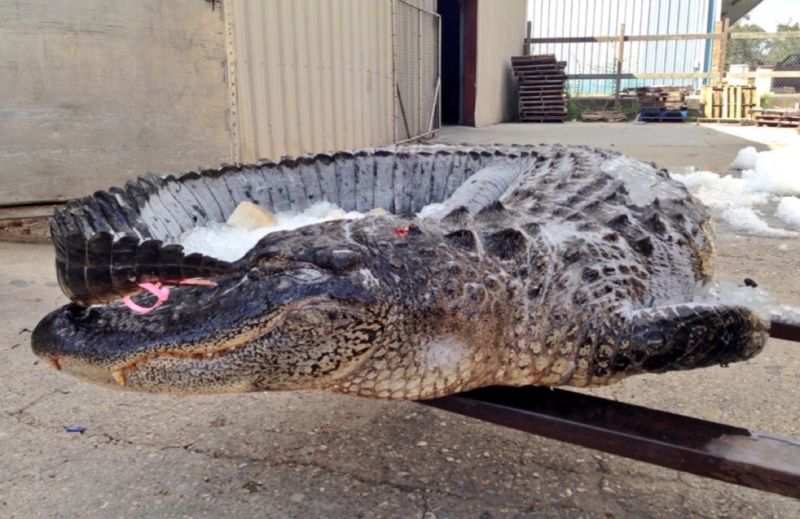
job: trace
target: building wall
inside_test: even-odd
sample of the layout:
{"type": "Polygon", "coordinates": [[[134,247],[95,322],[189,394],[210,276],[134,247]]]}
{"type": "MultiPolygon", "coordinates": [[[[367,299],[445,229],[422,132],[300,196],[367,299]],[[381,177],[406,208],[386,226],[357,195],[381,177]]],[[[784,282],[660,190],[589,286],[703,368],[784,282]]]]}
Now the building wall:
{"type": "Polygon", "coordinates": [[[392,1],[386,0],[231,0],[232,8],[236,78],[235,91],[238,117],[236,130],[239,147],[239,160],[247,162],[263,158],[275,159],[285,154],[296,154],[392,143],[394,139],[394,89],[392,69],[392,1]]]}
{"type": "Polygon", "coordinates": [[[152,170],[163,172],[178,171],[230,161],[225,74],[225,53],[221,12],[205,2],[193,0],[114,2],[112,7],[105,0],[0,0],[0,205],[60,200],[81,196],[152,170]]]}
{"type": "Polygon", "coordinates": [[[526,22],[526,0],[504,0],[500,1],[478,0],[476,86],[475,125],[478,127],[505,121],[515,120],[517,113],[514,86],[514,80],[510,62],[510,57],[522,54],[526,22]]]}

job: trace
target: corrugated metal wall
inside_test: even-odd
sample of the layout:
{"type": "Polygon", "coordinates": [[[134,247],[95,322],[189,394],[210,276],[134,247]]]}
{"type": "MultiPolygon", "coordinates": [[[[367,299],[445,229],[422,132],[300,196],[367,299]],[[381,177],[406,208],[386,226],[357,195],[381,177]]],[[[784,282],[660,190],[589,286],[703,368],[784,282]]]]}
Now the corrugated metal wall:
{"type": "Polygon", "coordinates": [[[240,161],[253,161],[262,158],[277,158],[284,155],[384,144],[394,141],[394,89],[392,69],[392,5],[390,1],[357,0],[231,0],[232,11],[225,16],[233,16],[237,134],[240,161]]]}
{"type": "MultiPolygon", "coordinates": [[[[713,29],[713,21],[719,13],[720,0],[530,0],[529,18],[532,23],[532,38],[610,36],[618,34],[621,23],[625,23],[627,35],[644,35],[706,33],[713,29]]],[[[630,42],[625,45],[624,72],[639,73],[686,73],[704,71],[709,67],[710,43],[701,40],[660,42],[630,42]]],[[[531,51],[535,54],[554,54],[560,59],[568,62],[568,74],[615,73],[616,43],[594,43],[546,44],[533,45],[531,51]]],[[[579,94],[596,94],[613,92],[614,80],[594,80],[590,81],[570,81],[570,91],[579,94]]],[[[687,84],[690,80],[671,80],[623,81],[623,88],[647,85],[687,84]]]]}
{"type": "Polygon", "coordinates": [[[57,201],[85,195],[152,170],[166,173],[229,162],[224,38],[221,12],[205,2],[195,0],[115,2],[104,0],[63,0],[29,1],[0,0],[0,201],[0,206],[57,201]]]}
{"type": "Polygon", "coordinates": [[[510,62],[511,56],[522,55],[526,21],[526,0],[502,0],[503,9],[498,9],[498,1],[479,0],[478,6],[476,92],[475,123],[477,127],[515,119],[517,111],[514,97],[514,80],[510,62]]]}

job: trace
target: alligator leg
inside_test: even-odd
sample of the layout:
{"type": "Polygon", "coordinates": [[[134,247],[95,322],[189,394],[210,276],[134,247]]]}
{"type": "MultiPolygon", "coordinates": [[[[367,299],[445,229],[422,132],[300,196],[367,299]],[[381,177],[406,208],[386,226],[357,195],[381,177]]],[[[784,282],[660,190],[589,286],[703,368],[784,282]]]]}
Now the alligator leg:
{"type": "Polygon", "coordinates": [[[746,308],[707,304],[683,304],[634,311],[620,335],[610,341],[616,348],[600,345],[595,352],[595,377],[611,376],[615,378],[636,373],[662,373],[675,370],[686,370],[741,361],[753,357],[764,347],[768,334],[768,323],[746,308]]]}

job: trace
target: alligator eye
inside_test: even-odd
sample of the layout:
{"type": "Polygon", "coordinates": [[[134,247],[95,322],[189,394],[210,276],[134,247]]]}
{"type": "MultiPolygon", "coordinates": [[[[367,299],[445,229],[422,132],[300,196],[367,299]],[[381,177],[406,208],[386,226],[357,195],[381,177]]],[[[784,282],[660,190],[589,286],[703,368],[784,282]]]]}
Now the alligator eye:
{"type": "Polygon", "coordinates": [[[300,268],[286,273],[288,276],[297,281],[305,283],[315,282],[327,277],[324,273],[318,271],[310,268],[300,268]]]}
{"type": "Polygon", "coordinates": [[[347,249],[324,249],[317,252],[314,257],[314,263],[321,267],[336,273],[344,272],[353,268],[362,263],[362,259],[359,253],[355,251],[347,249]]]}

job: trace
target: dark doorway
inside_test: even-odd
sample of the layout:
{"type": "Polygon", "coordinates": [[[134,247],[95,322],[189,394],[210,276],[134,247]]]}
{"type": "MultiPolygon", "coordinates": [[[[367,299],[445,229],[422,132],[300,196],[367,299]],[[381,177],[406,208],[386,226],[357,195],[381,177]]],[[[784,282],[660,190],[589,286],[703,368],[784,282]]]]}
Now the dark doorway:
{"type": "Polygon", "coordinates": [[[477,21],[477,0],[439,0],[437,10],[441,17],[441,103],[442,125],[474,124],[476,43],[477,21]]]}

